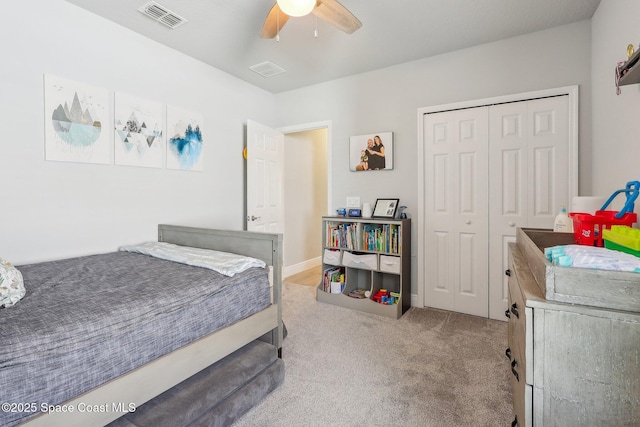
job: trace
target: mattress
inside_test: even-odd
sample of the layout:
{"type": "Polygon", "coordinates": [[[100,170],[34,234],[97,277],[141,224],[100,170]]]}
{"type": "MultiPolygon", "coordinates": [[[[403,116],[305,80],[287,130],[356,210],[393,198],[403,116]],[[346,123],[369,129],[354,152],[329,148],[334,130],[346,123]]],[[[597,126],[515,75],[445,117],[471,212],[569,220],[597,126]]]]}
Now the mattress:
{"type": "Polygon", "coordinates": [[[267,268],[256,268],[228,277],[211,270],[128,252],[116,252],[22,266],[18,267],[24,278],[27,294],[16,306],[0,310],[0,402],[11,404],[0,411],[0,425],[14,425],[32,415],[51,409],[72,398],[212,332],[258,312],[270,305],[270,290],[267,268]]]}

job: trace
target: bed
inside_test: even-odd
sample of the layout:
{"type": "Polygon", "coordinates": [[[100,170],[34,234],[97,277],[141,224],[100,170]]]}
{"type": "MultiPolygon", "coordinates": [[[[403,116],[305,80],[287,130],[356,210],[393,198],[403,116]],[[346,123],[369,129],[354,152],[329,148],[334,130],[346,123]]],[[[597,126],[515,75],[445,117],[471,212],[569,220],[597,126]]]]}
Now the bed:
{"type": "Polygon", "coordinates": [[[264,387],[264,372],[275,372],[280,380],[284,374],[281,358],[283,331],[281,304],[282,236],[275,234],[209,229],[168,225],[158,225],[158,243],[233,253],[263,261],[266,267],[254,267],[228,278],[210,270],[138,253],[125,251],[23,266],[27,295],[16,306],[0,310],[0,399],[3,406],[0,412],[0,425],[69,426],[105,425],[115,420],[122,425],[144,425],[144,406],[171,407],[179,396],[201,387],[221,387],[221,377],[235,369],[239,372],[250,372],[245,365],[256,358],[257,351],[276,351],[277,365],[267,356],[269,369],[256,369],[256,378],[248,378],[237,385],[238,378],[226,378],[227,382],[234,384],[217,399],[225,403],[209,402],[208,416],[223,419],[220,412],[235,406],[233,390],[258,384],[268,392],[280,381],[270,380],[271,387],[264,387]],[[30,288],[29,280],[42,274],[63,277],[71,290],[92,274],[97,275],[94,294],[108,302],[90,305],[86,296],[73,301],[58,301],[55,287],[39,296],[37,287],[30,288]],[[35,300],[47,307],[42,319],[33,319],[21,312],[32,308],[35,300]],[[67,312],[78,311],[86,321],[65,324],[67,312]],[[252,308],[235,308],[235,300],[256,300],[252,308]],[[217,320],[221,311],[226,312],[226,321],[217,320]],[[20,319],[25,325],[12,325],[12,319],[20,319]],[[232,285],[217,285],[218,281],[231,281],[232,285]],[[142,420],[139,424],[132,418],[135,413],[142,420]],[[43,331],[27,339],[39,327],[43,331]],[[103,321],[116,331],[104,329],[103,321]],[[61,330],[68,335],[53,335],[61,330]],[[64,310],[65,316],[54,316],[64,310]],[[17,341],[23,334],[25,342],[17,341]]]}

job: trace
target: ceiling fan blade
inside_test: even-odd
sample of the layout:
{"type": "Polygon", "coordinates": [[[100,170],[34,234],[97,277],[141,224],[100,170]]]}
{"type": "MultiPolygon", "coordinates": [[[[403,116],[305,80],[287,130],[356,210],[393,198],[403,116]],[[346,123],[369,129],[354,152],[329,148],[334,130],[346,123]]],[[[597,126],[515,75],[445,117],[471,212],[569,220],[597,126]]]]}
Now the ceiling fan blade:
{"type": "Polygon", "coordinates": [[[336,27],[346,33],[351,34],[360,28],[362,24],[355,16],[336,0],[318,0],[317,5],[312,12],[314,15],[336,27]]]}
{"type": "Polygon", "coordinates": [[[271,8],[268,14],[263,25],[260,35],[261,38],[274,38],[282,28],[290,17],[281,11],[277,3],[271,8]]]}

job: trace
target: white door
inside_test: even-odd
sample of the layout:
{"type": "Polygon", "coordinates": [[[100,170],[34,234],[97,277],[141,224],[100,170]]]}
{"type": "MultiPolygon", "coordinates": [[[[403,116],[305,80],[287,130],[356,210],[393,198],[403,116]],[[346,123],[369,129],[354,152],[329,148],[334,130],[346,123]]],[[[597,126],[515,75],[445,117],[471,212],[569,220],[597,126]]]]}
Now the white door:
{"type": "Polygon", "coordinates": [[[561,206],[568,207],[570,202],[569,191],[568,95],[491,106],[489,116],[489,207],[490,292],[489,299],[489,318],[504,320],[504,312],[508,303],[508,282],[504,273],[508,266],[508,243],[515,241],[516,227],[552,228],[554,219],[561,206]]]}
{"type": "Polygon", "coordinates": [[[283,187],[284,145],[284,135],[278,131],[251,120],[247,120],[247,217],[247,223],[246,227],[248,231],[260,231],[274,233],[282,233],[284,228],[283,187]]]}
{"type": "Polygon", "coordinates": [[[425,230],[425,289],[424,305],[432,307],[487,317],[488,311],[488,179],[487,171],[488,157],[488,108],[481,107],[424,115],[425,214],[424,218],[425,230]]]}
{"type": "Polygon", "coordinates": [[[570,166],[568,137],[569,131],[569,116],[568,96],[552,97],[527,101],[529,128],[528,151],[528,193],[527,226],[535,228],[553,228],[553,222],[561,207],[566,207],[569,211],[572,198],[570,194],[569,181],[569,174],[570,166]]]}
{"type": "MultiPolygon", "coordinates": [[[[516,227],[526,227],[550,229],[561,206],[569,207],[573,196],[578,194],[577,176],[578,154],[578,87],[566,87],[419,109],[422,125],[419,129],[421,161],[418,227],[423,240],[418,247],[418,278],[421,285],[419,295],[423,305],[468,313],[472,311],[458,308],[458,300],[478,301],[477,313],[484,309],[491,318],[505,320],[504,311],[507,306],[507,282],[504,273],[507,268],[508,243],[515,240],[516,227]],[[463,298],[473,293],[464,290],[464,285],[472,282],[463,278],[472,274],[483,274],[479,267],[464,265],[481,260],[465,255],[463,243],[470,235],[479,236],[483,234],[456,235],[467,221],[478,222],[471,216],[462,214],[461,201],[481,199],[468,196],[469,191],[463,187],[464,179],[455,178],[461,169],[459,160],[473,153],[480,159],[482,154],[471,149],[463,152],[454,148],[450,139],[470,126],[467,121],[458,119],[464,110],[478,111],[487,108],[488,155],[485,164],[475,163],[480,169],[468,174],[478,180],[477,186],[487,185],[489,205],[485,205],[488,231],[484,248],[487,253],[484,273],[488,283],[486,305],[478,298],[463,298]],[[481,180],[488,177],[488,183],[481,180]]],[[[479,220],[482,216],[478,211],[474,216],[479,220]]]]}
{"type": "Polygon", "coordinates": [[[505,271],[508,267],[508,243],[515,241],[516,227],[527,227],[528,173],[528,135],[527,102],[518,102],[498,105],[490,107],[490,120],[489,181],[490,185],[489,200],[490,233],[489,246],[490,259],[489,274],[489,318],[505,320],[504,312],[508,304],[508,283],[505,271]]]}

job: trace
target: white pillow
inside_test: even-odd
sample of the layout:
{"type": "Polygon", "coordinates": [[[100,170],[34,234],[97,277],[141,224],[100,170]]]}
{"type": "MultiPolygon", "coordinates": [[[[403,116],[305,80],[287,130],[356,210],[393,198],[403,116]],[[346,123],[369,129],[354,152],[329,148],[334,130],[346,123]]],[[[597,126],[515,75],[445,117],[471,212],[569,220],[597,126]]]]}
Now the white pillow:
{"type": "Polygon", "coordinates": [[[0,258],[0,308],[5,307],[10,307],[14,305],[26,294],[26,290],[24,286],[22,275],[19,270],[6,261],[0,258]]]}

